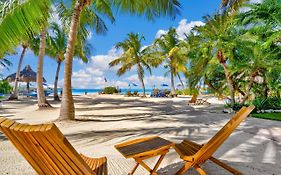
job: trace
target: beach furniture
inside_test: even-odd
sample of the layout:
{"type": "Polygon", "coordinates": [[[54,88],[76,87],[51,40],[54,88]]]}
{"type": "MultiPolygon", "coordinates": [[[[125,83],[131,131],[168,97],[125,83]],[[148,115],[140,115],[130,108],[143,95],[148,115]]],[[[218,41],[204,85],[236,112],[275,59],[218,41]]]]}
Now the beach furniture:
{"type": "Polygon", "coordinates": [[[206,173],[201,167],[201,165],[205,163],[208,159],[225,169],[231,173],[236,175],[240,175],[243,174],[238,171],[217,159],[212,156],[213,154],[223,143],[230,135],[239,125],[251,112],[255,107],[254,106],[250,106],[248,107],[244,107],[239,110],[228,122],[220,131],[205,144],[203,145],[198,144],[194,142],[187,140],[182,141],[180,144],[175,144],[174,148],[178,154],[179,154],[181,159],[183,159],[185,163],[183,167],[175,174],[177,175],[181,175],[185,173],[189,168],[194,167],[197,171],[198,173],[202,175],[206,175],[206,173]]]}
{"type": "Polygon", "coordinates": [[[200,97],[199,99],[197,94],[194,94],[191,99],[191,100],[188,101],[188,105],[209,105],[210,103],[205,100],[201,98],[200,97]]]}
{"type": "Polygon", "coordinates": [[[136,162],[136,164],[133,169],[129,174],[129,175],[133,175],[136,170],[138,167],[140,165],[146,169],[151,175],[157,175],[156,171],[167,153],[168,153],[170,148],[175,144],[158,136],[152,136],[154,137],[149,137],[132,140],[128,141],[115,145],[115,148],[126,158],[133,158],[136,162]],[[156,156],[160,156],[153,168],[151,168],[143,161],[145,160],[156,156]]]}
{"type": "Polygon", "coordinates": [[[79,174],[88,175],[107,175],[107,161],[106,157],[98,158],[91,158],[81,154],[78,154],[77,152],[60,131],[54,123],[50,124],[31,125],[27,124],[22,124],[6,118],[0,117],[0,129],[13,144],[23,156],[30,164],[38,174],[69,175],[75,175],[79,174]]]}

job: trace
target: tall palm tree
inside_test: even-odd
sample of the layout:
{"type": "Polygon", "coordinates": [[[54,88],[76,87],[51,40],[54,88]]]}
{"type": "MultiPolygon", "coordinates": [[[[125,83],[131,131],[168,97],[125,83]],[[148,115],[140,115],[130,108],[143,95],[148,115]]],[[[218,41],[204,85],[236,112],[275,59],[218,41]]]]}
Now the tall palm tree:
{"type": "Polygon", "coordinates": [[[46,55],[50,56],[50,57],[55,59],[57,63],[57,65],[54,83],[54,100],[56,101],[60,101],[58,94],[58,80],[61,64],[63,61],[66,48],[67,40],[67,36],[63,28],[59,26],[60,25],[56,23],[52,23],[50,26],[50,30],[53,32],[53,36],[48,36],[47,41],[46,51],[46,55]]]}
{"type": "Polygon", "coordinates": [[[43,85],[43,63],[45,54],[46,40],[46,27],[44,26],[41,31],[40,36],[40,42],[38,58],[37,75],[36,82],[37,80],[37,99],[38,107],[41,108],[49,107],[51,106],[48,102],[45,96],[43,85]]]}
{"type": "MultiPolygon", "coordinates": [[[[55,76],[54,85],[54,100],[56,101],[60,101],[58,94],[58,79],[61,65],[64,60],[64,55],[66,50],[67,42],[66,28],[62,26],[62,27],[57,23],[53,22],[50,26],[50,29],[53,35],[49,35],[47,39],[46,54],[47,55],[56,60],[57,64],[56,72],[55,76]]],[[[78,44],[76,45],[75,52],[75,57],[80,58],[85,64],[88,60],[88,58],[87,58],[90,54],[89,49],[90,51],[90,47],[87,43],[85,44],[84,45],[85,41],[80,41],[80,38],[78,38],[79,43],[83,44],[82,45],[78,44]]]]}
{"type": "Polygon", "coordinates": [[[180,70],[186,70],[187,57],[186,56],[186,51],[184,51],[180,45],[181,41],[180,41],[175,29],[174,28],[170,28],[168,32],[155,40],[153,46],[155,50],[156,51],[152,54],[155,59],[159,60],[158,65],[162,63],[164,60],[168,64],[164,67],[169,68],[169,71],[171,79],[171,92],[172,96],[175,96],[176,94],[175,88],[174,77],[178,74],[180,70]]]}
{"type": "Polygon", "coordinates": [[[155,1],[136,1],[114,0],[96,0],[92,1],[86,0],[77,0],[74,6],[74,12],[73,10],[68,39],[68,43],[66,52],[65,57],[64,85],[63,90],[63,95],[60,113],[60,120],[67,119],[74,119],[74,104],[71,89],[72,64],[74,52],[74,46],[76,42],[78,28],[80,21],[81,13],[85,9],[94,9],[94,12],[105,15],[106,16],[113,21],[114,20],[113,15],[111,10],[111,6],[114,5],[116,8],[126,12],[134,13],[140,15],[145,14],[149,20],[154,18],[154,17],[166,15],[172,16],[174,17],[179,11],[180,4],[177,0],[169,1],[171,0],[155,1]]]}
{"type": "Polygon", "coordinates": [[[129,33],[128,38],[121,42],[117,43],[115,47],[118,49],[122,49],[124,52],[121,56],[114,60],[109,63],[109,66],[112,67],[121,64],[121,67],[118,69],[117,74],[119,76],[123,75],[125,73],[129,70],[131,70],[133,66],[136,66],[139,80],[141,83],[143,91],[143,95],[145,98],[145,94],[144,73],[144,66],[151,74],[151,69],[149,65],[148,58],[146,53],[146,49],[142,49],[141,44],[142,40],[145,40],[144,36],[140,36],[139,34],[129,33]]]}
{"type": "Polygon", "coordinates": [[[14,100],[18,99],[18,87],[20,72],[21,69],[24,56],[28,47],[28,43],[26,42],[22,44],[22,47],[23,49],[21,53],[17,69],[16,76],[14,83],[13,91],[12,92],[9,98],[9,100],[14,100]]]}
{"type": "MultiPolygon", "coordinates": [[[[231,106],[234,106],[235,102],[235,89],[233,80],[230,72],[228,67],[228,63],[229,59],[233,58],[233,51],[235,44],[235,35],[232,35],[231,32],[233,28],[233,23],[235,15],[226,13],[220,15],[218,14],[211,16],[205,16],[206,23],[204,26],[196,27],[195,30],[200,34],[201,40],[200,44],[202,48],[206,47],[212,51],[210,56],[203,58],[209,59],[216,58],[223,68],[227,82],[230,93],[231,101],[231,106]]],[[[204,62],[208,64],[208,61],[204,62]]]]}

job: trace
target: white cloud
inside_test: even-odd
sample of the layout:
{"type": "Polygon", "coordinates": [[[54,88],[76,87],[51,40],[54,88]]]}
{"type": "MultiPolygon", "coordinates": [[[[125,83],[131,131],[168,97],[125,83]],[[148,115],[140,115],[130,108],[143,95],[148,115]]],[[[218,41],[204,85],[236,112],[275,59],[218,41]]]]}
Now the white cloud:
{"type": "Polygon", "coordinates": [[[188,23],[187,24],[187,20],[186,19],[182,19],[179,23],[179,25],[176,30],[180,38],[185,38],[184,34],[188,34],[186,35],[190,34],[191,30],[196,26],[201,26],[205,24],[206,23],[204,23],[201,21],[192,21],[188,23]]]}
{"type": "Polygon", "coordinates": [[[156,38],[162,37],[161,36],[166,34],[168,32],[166,31],[161,29],[157,31],[159,32],[156,33],[155,39],[156,38]]]}
{"type": "MultiPolygon", "coordinates": [[[[200,21],[192,21],[188,23],[187,19],[182,19],[179,23],[179,24],[176,29],[176,30],[178,34],[180,39],[181,39],[185,38],[184,34],[190,34],[191,30],[196,26],[201,26],[205,24],[204,22],[200,21]]],[[[167,33],[167,30],[160,29],[156,34],[155,38],[158,38],[162,35],[167,33]]]]}
{"type": "MultiPolygon", "coordinates": [[[[108,63],[115,59],[122,54],[122,51],[113,48],[111,49],[110,49],[106,55],[100,55],[92,56],[89,63],[87,64],[83,64],[83,68],[77,71],[73,72],[72,79],[72,86],[75,88],[101,88],[105,86],[106,85],[111,85],[123,87],[126,83],[127,86],[127,82],[117,81],[111,81],[107,83],[106,83],[104,79],[105,77],[105,72],[113,71],[117,71],[114,69],[109,69],[108,63]]],[[[63,80],[60,80],[59,85],[60,86],[64,85],[63,84],[63,80]]]]}

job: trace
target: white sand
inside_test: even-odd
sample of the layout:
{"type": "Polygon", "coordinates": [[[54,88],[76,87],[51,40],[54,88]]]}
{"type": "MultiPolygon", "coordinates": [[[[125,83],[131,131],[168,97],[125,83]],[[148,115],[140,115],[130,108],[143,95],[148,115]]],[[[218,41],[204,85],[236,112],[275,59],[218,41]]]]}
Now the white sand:
{"type": "MultiPolygon", "coordinates": [[[[179,142],[183,139],[187,138],[202,143],[206,142],[210,138],[224,125],[231,116],[231,114],[222,114],[223,103],[213,98],[207,100],[213,104],[209,106],[188,106],[186,101],[191,98],[181,97],[172,99],[158,98],[148,98],[126,97],[115,95],[89,95],[87,96],[75,97],[76,117],[82,120],[88,119],[92,121],[72,121],[56,123],[74,147],[80,152],[90,156],[108,156],[109,175],[125,175],[134,167],[134,160],[124,158],[115,150],[114,145],[120,142],[131,139],[153,135],[157,135],[175,142],[179,142]]],[[[252,118],[248,118],[231,136],[219,149],[214,155],[245,174],[258,175],[262,175],[273,174],[277,175],[281,174],[281,122],[272,121],[252,118]]],[[[56,108],[49,110],[37,110],[36,101],[29,99],[22,99],[21,101],[15,102],[5,102],[0,109],[2,116],[6,116],[17,120],[21,122],[32,123],[37,123],[48,122],[54,120],[58,117],[60,103],[50,102],[56,108]]],[[[0,174],[36,174],[31,167],[6,138],[0,132],[0,174]]],[[[158,173],[164,175],[174,174],[182,165],[181,161],[175,151],[171,150],[167,155],[161,165],[158,173]]],[[[207,162],[203,167],[208,174],[223,175],[230,174],[211,162],[207,162]]],[[[135,174],[143,175],[149,174],[140,167],[135,174]]],[[[197,174],[193,169],[185,174],[197,174]]],[[[147,164],[152,165],[155,159],[150,159],[147,164]]]]}

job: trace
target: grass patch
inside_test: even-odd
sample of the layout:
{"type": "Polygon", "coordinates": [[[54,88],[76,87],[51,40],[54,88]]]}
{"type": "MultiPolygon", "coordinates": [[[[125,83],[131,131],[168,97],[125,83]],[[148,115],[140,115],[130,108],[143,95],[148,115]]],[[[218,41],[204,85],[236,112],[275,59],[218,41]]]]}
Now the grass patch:
{"type": "Polygon", "coordinates": [[[256,118],[260,118],[264,119],[273,120],[281,121],[281,113],[264,113],[262,114],[251,114],[252,117],[256,118]]]}

